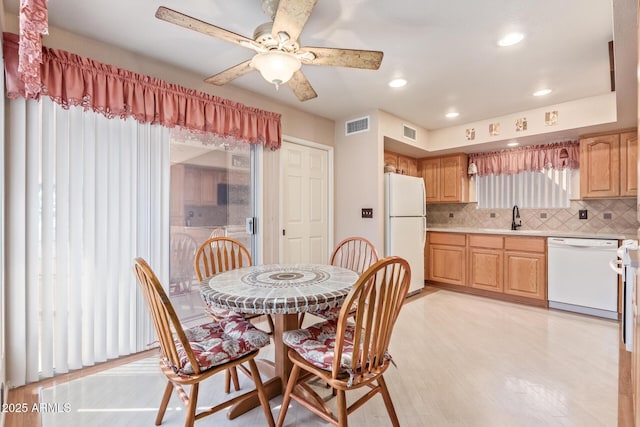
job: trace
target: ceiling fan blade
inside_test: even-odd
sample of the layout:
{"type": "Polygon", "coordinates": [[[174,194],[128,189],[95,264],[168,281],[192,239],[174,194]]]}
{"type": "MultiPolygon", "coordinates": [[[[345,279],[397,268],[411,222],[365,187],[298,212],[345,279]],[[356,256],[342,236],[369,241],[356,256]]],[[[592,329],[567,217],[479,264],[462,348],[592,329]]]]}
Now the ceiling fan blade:
{"type": "Polygon", "coordinates": [[[313,65],[317,65],[336,66],[376,70],[380,67],[384,52],[378,51],[345,49],[335,48],[311,47],[304,47],[299,49],[298,53],[303,54],[307,52],[312,52],[315,58],[309,62],[303,62],[313,65]]]}
{"type": "Polygon", "coordinates": [[[157,9],[155,16],[159,19],[206,35],[207,35],[247,47],[247,43],[251,45],[256,44],[253,40],[243,36],[213,25],[176,11],[162,6],[157,9]]]}
{"type": "Polygon", "coordinates": [[[272,35],[274,39],[278,40],[278,32],[286,32],[289,36],[291,40],[296,41],[308,19],[318,0],[280,0],[278,6],[275,16],[272,28],[272,35]]]}
{"type": "Polygon", "coordinates": [[[301,70],[297,70],[288,82],[288,84],[294,93],[300,101],[306,101],[317,97],[317,94],[306,77],[301,70]]]}
{"type": "Polygon", "coordinates": [[[209,77],[205,81],[205,82],[216,85],[221,86],[254,70],[254,68],[250,66],[252,60],[250,59],[225,70],[219,73],[209,77]]]}

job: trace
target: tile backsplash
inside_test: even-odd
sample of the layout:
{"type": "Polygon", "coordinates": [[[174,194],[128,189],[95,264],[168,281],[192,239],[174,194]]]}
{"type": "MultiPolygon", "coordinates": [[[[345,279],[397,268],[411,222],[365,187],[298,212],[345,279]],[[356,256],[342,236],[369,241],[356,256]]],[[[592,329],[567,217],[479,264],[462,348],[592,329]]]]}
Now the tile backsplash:
{"type": "MultiPolygon", "coordinates": [[[[601,233],[623,234],[630,237],[638,236],[638,229],[640,225],[637,215],[636,199],[601,199],[597,200],[572,200],[568,209],[534,209],[520,208],[520,213],[522,224],[521,229],[583,232],[596,234],[601,233]],[[587,210],[587,219],[578,219],[578,210],[587,210]]],[[[512,216],[512,209],[477,209],[477,203],[466,204],[427,204],[427,221],[429,227],[460,227],[510,229],[512,216]]]]}

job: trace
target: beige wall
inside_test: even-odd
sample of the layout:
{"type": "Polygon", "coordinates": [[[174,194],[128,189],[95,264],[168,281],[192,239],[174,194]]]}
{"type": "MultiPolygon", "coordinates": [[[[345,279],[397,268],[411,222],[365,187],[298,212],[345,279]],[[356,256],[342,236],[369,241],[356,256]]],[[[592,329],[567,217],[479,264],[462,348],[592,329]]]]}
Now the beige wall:
{"type": "Polygon", "coordinates": [[[429,150],[429,132],[425,129],[401,118],[384,111],[379,111],[379,131],[382,133],[383,137],[387,137],[404,144],[412,148],[427,151],[429,150]],[[403,129],[404,124],[416,130],[416,141],[411,141],[404,136],[403,129]]]}
{"type": "Polygon", "coordinates": [[[345,136],[345,121],[336,122],[335,141],[335,205],[334,216],[335,220],[334,235],[336,243],[348,236],[362,236],[372,241],[381,255],[383,250],[383,189],[382,185],[383,155],[383,139],[379,131],[379,111],[369,111],[347,119],[348,120],[369,116],[370,131],[345,136]],[[361,208],[373,208],[373,219],[361,219],[361,208]]]}
{"type": "Polygon", "coordinates": [[[616,92],[606,94],[548,106],[489,119],[436,130],[430,132],[428,149],[434,151],[456,149],[464,152],[469,146],[530,136],[538,136],[563,131],[605,124],[615,124],[617,119],[616,98],[616,92]],[[545,113],[551,111],[558,111],[558,120],[556,125],[550,126],[545,123],[545,113]],[[527,132],[516,132],[515,125],[516,119],[527,118],[527,132]],[[500,135],[489,136],[488,129],[490,123],[500,123],[500,135]],[[475,129],[475,138],[472,142],[466,139],[466,129],[475,129]]]}

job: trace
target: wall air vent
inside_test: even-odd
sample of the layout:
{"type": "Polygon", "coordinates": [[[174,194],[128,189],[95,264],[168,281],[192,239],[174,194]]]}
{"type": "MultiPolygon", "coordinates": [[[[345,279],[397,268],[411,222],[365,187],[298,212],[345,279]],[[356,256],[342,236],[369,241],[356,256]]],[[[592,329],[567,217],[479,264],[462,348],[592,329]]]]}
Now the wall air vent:
{"type": "Polygon", "coordinates": [[[369,116],[351,120],[345,122],[345,135],[347,136],[358,133],[365,132],[369,131],[369,116]]]}
{"type": "Polygon", "coordinates": [[[403,125],[403,136],[408,139],[415,141],[417,140],[417,130],[404,124],[403,125]]]}

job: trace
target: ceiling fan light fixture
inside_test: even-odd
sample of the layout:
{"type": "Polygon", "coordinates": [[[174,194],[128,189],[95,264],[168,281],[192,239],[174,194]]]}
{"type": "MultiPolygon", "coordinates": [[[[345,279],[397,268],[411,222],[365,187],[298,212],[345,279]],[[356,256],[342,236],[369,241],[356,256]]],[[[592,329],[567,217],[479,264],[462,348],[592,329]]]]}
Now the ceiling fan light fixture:
{"type": "Polygon", "coordinates": [[[274,84],[277,89],[280,85],[289,81],[295,72],[299,70],[301,66],[301,61],[293,55],[285,52],[274,50],[257,54],[252,58],[251,66],[259,71],[263,78],[270,83],[274,84]]]}

